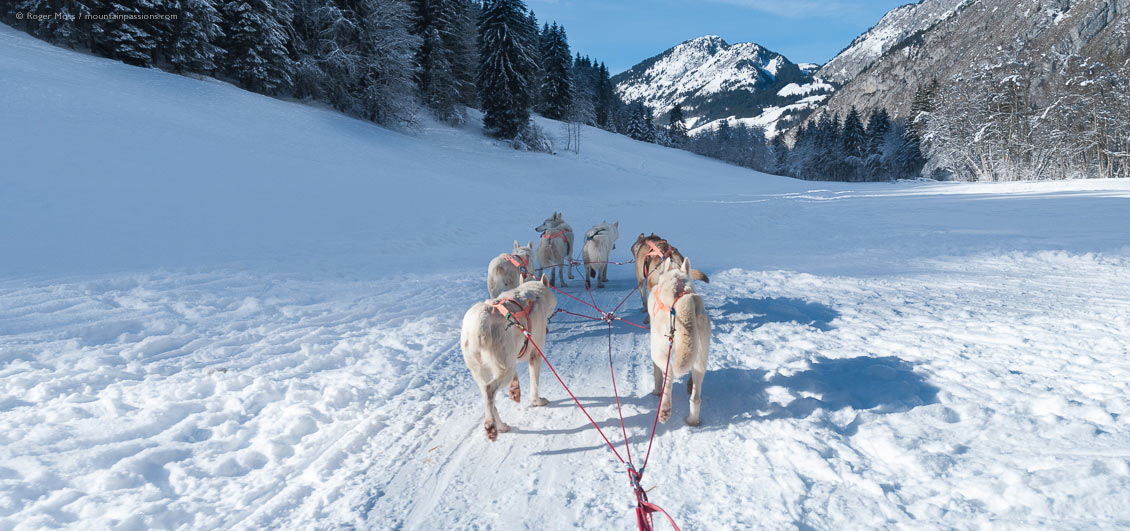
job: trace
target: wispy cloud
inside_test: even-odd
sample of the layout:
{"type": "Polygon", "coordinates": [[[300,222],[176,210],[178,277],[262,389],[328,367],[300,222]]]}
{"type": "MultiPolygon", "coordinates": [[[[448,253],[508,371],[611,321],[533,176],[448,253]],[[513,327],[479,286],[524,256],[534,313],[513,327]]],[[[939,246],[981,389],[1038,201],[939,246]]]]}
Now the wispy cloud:
{"type": "Polygon", "coordinates": [[[749,8],[755,10],[786,17],[799,19],[808,18],[822,18],[836,16],[840,16],[851,13],[853,5],[859,2],[842,0],[709,0],[709,2],[735,5],[749,8]]]}

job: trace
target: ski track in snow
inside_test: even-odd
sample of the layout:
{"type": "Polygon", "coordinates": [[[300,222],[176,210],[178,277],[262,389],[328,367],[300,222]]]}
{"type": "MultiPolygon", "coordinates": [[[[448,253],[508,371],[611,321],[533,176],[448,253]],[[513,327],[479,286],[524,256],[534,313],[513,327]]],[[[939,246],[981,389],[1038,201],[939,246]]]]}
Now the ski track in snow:
{"type": "MultiPolygon", "coordinates": [[[[313,281],[248,272],[173,273],[166,272],[35,285],[0,283],[0,309],[3,395],[0,399],[0,525],[8,529],[75,525],[128,528],[275,528],[598,527],[631,520],[632,498],[623,469],[547,370],[541,377],[545,409],[515,404],[500,396],[500,412],[513,429],[492,444],[481,434],[482,408],[457,346],[462,310],[485,294],[480,275],[409,276],[383,281],[313,281]]],[[[783,271],[724,270],[701,287],[714,323],[714,339],[704,390],[702,427],[686,428],[687,393],[677,384],[672,421],[660,427],[645,481],[651,497],[687,528],[876,527],[891,525],[1123,526],[1130,497],[1130,429],[1128,417],[1130,306],[1123,284],[1130,262],[1120,258],[1043,252],[931,260],[935,273],[881,278],[821,276],[783,271]]],[[[607,373],[607,326],[560,314],[552,324],[547,356],[622,453],[622,440],[607,373]]],[[[632,455],[640,463],[654,409],[644,331],[618,324],[612,331],[613,352],[632,455]]],[[[602,307],[612,306],[635,284],[629,267],[619,267],[597,297],[602,307]]],[[[638,297],[631,296],[625,316],[641,320],[638,297]]],[[[560,296],[561,306],[583,313],[585,307],[560,296]]],[[[567,291],[583,295],[579,279],[567,291]]]]}

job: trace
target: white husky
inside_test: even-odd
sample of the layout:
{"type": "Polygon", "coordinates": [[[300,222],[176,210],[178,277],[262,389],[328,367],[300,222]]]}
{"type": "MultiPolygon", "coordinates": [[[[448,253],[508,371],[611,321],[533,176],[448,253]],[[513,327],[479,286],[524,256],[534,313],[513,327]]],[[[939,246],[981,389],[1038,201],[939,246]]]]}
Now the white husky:
{"type": "MultiPolygon", "coordinates": [[[[567,286],[563,269],[565,264],[572,255],[574,236],[572,228],[563,219],[561,213],[556,212],[535,229],[542,234],[537,249],[538,269],[535,275],[540,276],[547,267],[551,270],[551,276],[550,285],[557,286],[558,274],[561,274],[560,286],[567,286]]],[[[568,279],[574,279],[572,267],[568,267],[568,279]]]]}
{"type": "Polygon", "coordinates": [[[520,283],[528,278],[534,278],[533,276],[531,260],[533,256],[533,250],[532,241],[521,247],[515,239],[512,253],[503,253],[492,259],[488,265],[487,282],[488,291],[491,297],[497,297],[501,292],[516,288],[520,283]]]}
{"type": "Polygon", "coordinates": [[[545,349],[548,318],[556,310],[556,298],[548,287],[548,280],[544,276],[539,280],[529,280],[495,298],[475,304],[465,314],[462,325],[460,342],[465,362],[482,393],[485,410],[484,430],[488,439],[495,441],[498,433],[508,431],[509,427],[501,421],[494,403],[495,393],[503,383],[510,382],[510,399],[520,403],[521,393],[516,373],[517,361],[529,361],[531,406],[543,406],[548,402],[539,396],[539,383],[541,359],[537,348],[545,349]],[[529,331],[533,345],[512,321],[519,323],[529,331]]]}
{"type": "Polygon", "coordinates": [[[607,279],[608,260],[611,252],[615,247],[615,243],[618,238],[618,221],[609,225],[606,221],[592,227],[586,234],[582,252],[585,268],[585,283],[587,288],[590,283],[589,277],[597,277],[597,287],[603,287],[607,279]]]}
{"type": "Polygon", "coordinates": [[[667,422],[671,413],[672,380],[690,371],[687,385],[690,396],[690,413],[686,419],[688,425],[695,426],[699,425],[702,386],[711,338],[711,323],[705,311],[702,297],[695,292],[689,259],[677,265],[670,259],[666,259],[657,272],[659,279],[648,298],[648,308],[651,330],[651,356],[653,363],[656,396],[662,394],[659,417],[660,422],[667,422]],[[665,390],[662,382],[670,351],[670,361],[665,390]],[[673,344],[670,340],[674,325],[673,344]]]}

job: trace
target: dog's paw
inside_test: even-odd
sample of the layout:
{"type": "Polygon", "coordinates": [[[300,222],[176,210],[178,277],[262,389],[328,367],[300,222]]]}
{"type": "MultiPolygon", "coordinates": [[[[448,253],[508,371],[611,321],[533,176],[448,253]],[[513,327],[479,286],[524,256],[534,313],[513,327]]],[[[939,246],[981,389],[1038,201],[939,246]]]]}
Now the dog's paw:
{"type": "Polygon", "coordinates": [[[509,395],[510,399],[517,403],[521,403],[521,391],[519,382],[516,377],[511,383],[509,387],[509,395]]]}
{"type": "Polygon", "coordinates": [[[661,406],[659,417],[659,421],[662,423],[666,423],[670,419],[671,413],[671,405],[661,406]]]}
{"type": "Polygon", "coordinates": [[[651,393],[655,396],[661,396],[662,394],[662,389],[656,389],[651,393]]]}
{"type": "Polygon", "coordinates": [[[606,286],[605,285],[603,282],[598,282],[597,286],[598,288],[602,288],[606,286]]]}
{"type": "Polygon", "coordinates": [[[540,407],[544,406],[548,404],[548,400],[541,397],[535,397],[531,402],[531,407],[540,407]]]}
{"type": "Polygon", "coordinates": [[[646,314],[643,323],[645,324],[649,324],[650,322],[650,316],[646,314]]]}
{"type": "Polygon", "coordinates": [[[700,419],[696,417],[688,416],[685,420],[687,425],[692,426],[698,426],[700,423],[700,419]]]}
{"type": "Polygon", "coordinates": [[[499,422],[498,424],[497,431],[500,433],[505,433],[510,431],[510,426],[504,423],[499,422]]]}
{"type": "Polygon", "coordinates": [[[499,431],[496,426],[493,422],[488,421],[484,423],[484,428],[486,436],[492,442],[497,440],[498,433],[499,431]]]}

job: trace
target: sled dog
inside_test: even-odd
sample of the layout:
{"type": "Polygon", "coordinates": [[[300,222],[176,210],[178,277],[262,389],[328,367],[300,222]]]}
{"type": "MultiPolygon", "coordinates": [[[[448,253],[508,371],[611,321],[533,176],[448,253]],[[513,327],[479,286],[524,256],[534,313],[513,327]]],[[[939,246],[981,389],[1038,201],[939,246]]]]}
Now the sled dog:
{"type": "Polygon", "coordinates": [[[533,256],[532,240],[522,247],[516,239],[513,244],[513,251],[509,253],[503,253],[492,259],[488,265],[487,280],[488,292],[492,298],[498,297],[501,292],[516,288],[521,282],[533,277],[531,260],[533,256]]]}
{"type": "Polygon", "coordinates": [[[485,411],[484,429],[487,438],[494,442],[499,433],[508,431],[509,427],[501,421],[494,402],[495,394],[501,385],[509,381],[509,398],[520,403],[521,393],[516,371],[517,361],[529,361],[531,395],[530,406],[545,406],[547,401],[539,396],[539,379],[542,361],[537,348],[545,348],[548,318],[556,308],[556,298],[548,286],[548,279],[543,276],[538,280],[529,280],[521,283],[517,288],[503,292],[497,297],[473,305],[465,314],[462,324],[460,342],[464,360],[482,394],[485,411]],[[533,344],[521,331],[516,322],[529,331],[533,344]]]}
{"type": "Polygon", "coordinates": [[[561,213],[556,212],[535,229],[541,233],[537,249],[538,269],[536,273],[539,277],[547,267],[551,270],[551,276],[550,285],[557,286],[558,275],[561,275],[560,286],[566,287],[564,269],[568,269],[568,279],[575,279],[571,266],[566,265],[572,255],[574,236],[572,228],[563,219],[561,213]]]}
{"type": "MultiPolygon", "coordinates": [[[[644,311],[648,310],[648,294],[658,279],[651,274],[660,267],[665,259],[670,258],[681,264],[685,260],[678,249],[671,245],[664,239],[654,234],[646,236],[641,232],[631,249],[635,263],[635,270],[638,283],[638,289],[644,311]]],[[[703,273],[696,269],[691,269],[690,274],[693,279],[709,283],[709,278],[703,273]]],[[[645,321],[650,319],[649,315],[645,321]]]]}
{"type": "Polygon", "coordinates": [[[690,414],[685,418],[687,425],[696,426],[700,423],[700,410],[703,379],[706,367],[711,337],[711,322],[705,310],[702,297],[695,292],[692,271],[689,261],[669,258],[652,274],[658,278],[648,300],[648,310],[650,318],[650,339],[655,385],[654,394],[662,396],[659,412],[659,420],[665,423],[671,416],[672,381],[684,374],[690,373],[687,383],[687,389],[690,396],[690,414]],[[664,369],[668,371],[664,389],[664,369]],[[668,370],[668,352],[670,357],[668,370]]]}
{"type": "Polygon", "coordinates": [[[585,283],[588,288],[590,284],[590,278],[597,278],[597,287],[603,287],[607,279],[608,260],[611,252],[615,247],[615,243],[618,238],[618,221],[609,225],[606,221],[592,227],[586,234],[582,252],[585,268],[585,283]]]}

